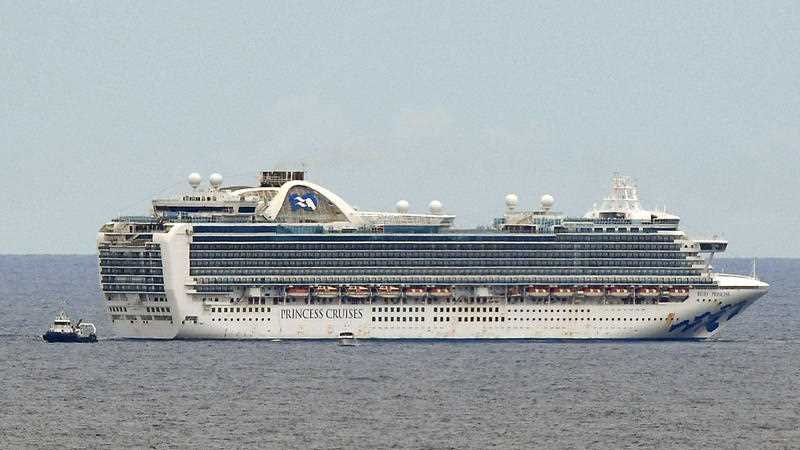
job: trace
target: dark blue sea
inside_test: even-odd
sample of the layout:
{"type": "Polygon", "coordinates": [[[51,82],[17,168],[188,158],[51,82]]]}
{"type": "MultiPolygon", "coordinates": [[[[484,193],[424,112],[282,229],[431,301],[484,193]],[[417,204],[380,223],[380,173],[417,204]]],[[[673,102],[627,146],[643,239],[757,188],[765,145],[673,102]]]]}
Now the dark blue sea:
{"type": "MultiPolygon", "coordinates": [[[[800,448],[800,259],[762,259],[758,265],[760,277],[771,284],[770,293],[738,317],[713,340],[701,342],[364,342],[358,347],[340,347],[328,342],[194,341],[135,341],[112,339],[97,284],[97,265],[94,256],[1,256],[0,267],[0,448],[435,448],[450,449],[473,448],[734,448],[741,449],[800,448]],[[38,337],[58,311],[62,298],[72,316],[94,322],[102,339],[96,344],[44,344],[38,337]]],[[[721,260],[716,266],[730,272],[749,273],[750,260],[721,260]]]]}

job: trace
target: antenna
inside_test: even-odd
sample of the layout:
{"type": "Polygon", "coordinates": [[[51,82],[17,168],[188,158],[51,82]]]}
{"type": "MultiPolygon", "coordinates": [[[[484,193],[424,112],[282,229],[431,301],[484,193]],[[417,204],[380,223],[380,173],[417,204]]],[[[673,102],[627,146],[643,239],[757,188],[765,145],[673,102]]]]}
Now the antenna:
{"type": "Polygon", "coordinates": [[[754,279],[758,280],[758,277],[756,271],[756,259],[754,256],[752,263],[752,272],[751,277],[754,279]]]}

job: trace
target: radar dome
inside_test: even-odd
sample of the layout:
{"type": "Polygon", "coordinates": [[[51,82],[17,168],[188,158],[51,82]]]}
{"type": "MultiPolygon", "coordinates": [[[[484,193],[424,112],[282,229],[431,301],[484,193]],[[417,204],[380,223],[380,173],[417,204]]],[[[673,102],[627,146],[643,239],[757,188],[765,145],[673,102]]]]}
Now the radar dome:
{"type": "Polygon", "coordinates": [[[549,210],[553,205],[555,201],[553,196],[549,194],[545,194],[540,198],[542,208],[546,210],[549,210]]]}
{"type": "Polygon", "coordinates": [[[399,200],[396,204],[396,209],[398,213],[407,213],[409,210],[409,206],[410,208],[409,202],[405,200],[399,200]]]}
{"type": "Polygon", "coordinates": [[[512,193],[505,195],[505,203],[507,207],[509,210],[513,210],[518,204],[519,200],[517,195],[512,193]]]}
{"type": "Polygon", "coordinates": [[[442,204],[441,202],[437,200],[433,200],[428,204],[431,213],[434,214],[441,214],[442,210],[442,204]]]}
{"type": "Polygon", "coordinates": [[[212,187],[214,188],[218,188],[222,185],[223,181],[223,178],[221,174],[217,173],[214,173],[210,175],[209,181],[212,187]]]}
{"type": "Polygon", "coordinates": [[[188,180],[191,187],[196,189],[200,184],[202,182],[202,178],[200,174],[196,172],[194,172],[189,175],[188,180]]]}

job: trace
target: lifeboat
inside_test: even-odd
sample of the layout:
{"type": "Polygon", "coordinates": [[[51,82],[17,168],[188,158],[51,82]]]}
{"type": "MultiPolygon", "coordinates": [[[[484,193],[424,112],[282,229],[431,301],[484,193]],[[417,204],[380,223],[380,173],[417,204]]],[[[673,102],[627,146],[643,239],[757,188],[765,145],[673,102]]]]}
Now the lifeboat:
{"type": "Polygon", "coordinates": [[[531,297],[535,297],[540,298],[549,296],[549,288],[542,286],[529,286],[526,290],[526,294],[531,297]]]}
{"type": "Polygon", "coordinates": [[[436,297],[442,298],[443,297],[450,297],[453,295],[453,291],[451,288],[447,287],[435,287],[431,289],[431,296],[436,297]]]}
{"type": "Polygon", "coordinates": [[[583,289],[583,294],[585,297],[589,297],[594,298],[601,297],[604,295],[603,290],[602,288],[596,287],[587,287],[583,289]]]}
{"type": "Polygon", "coordinates": [[[557,287],[552,289],[552,295],[557,298],[570,298],[574,295],[574,291],[572,288],[568,287],[557,287]]]}
{"type": "Polygon", "coordinates": [[[396,286],[384,285],[386,286],[380,286],[377,288],[378,296],[384,298],[396,298],[400,296],[401,292],[400,288],[396,286]]]}
{"type": "Polygon", "coordinates": [[[349,286],[346,291],[346,295],[353,298],[365,298],[369,296],[370,292],[369,287],[365,286],[349,286]]]}
{"type": "Polygon", "coordinates": [[[286,289],[286,294],[291,297],[307,297],[309,293],[309,288],[305,286],[291,286],[286,289]]]}
{"type": "Polygon", "coordinates": [[[673,287],[668,290],[668,295],[673,298],[683,298],[688,297],[689,293],[689,292],[688,288],[682,287],[673,287]]]}
{"type": "Polygon", "coordinates": [[[513,287],[509,287],[507,292],[509,297],[518,297],[522,294],[519,287],[511,286],[513,287]]]}
{"type": "Polygon", "coordinates": [[[642,287],[637,289],[636,293],[637,297],[644,298],[652,298],[659,297],[661,293],[659,289],[655,287],[642,287]]]}
{"type": "Polygon", "coordinates": [[[427,293],[427,288],[423,286],[412,286],[405,289],[405,295],[408,297],[424,297],[427,293]]]}
{"type": "Polygon", "coordinates": [[[628,288],[622,287],[613,287],[607,289],[607,295],[611,297],[620,298],[626,298],[630,296],[631,292],[628,288]]]}
{"type": "Polygon", "coordinates": [[[338,288],[335,286],[318,286],[315,291],[316,296],[320,298],[332,298],[338,296],[338,288]]]}

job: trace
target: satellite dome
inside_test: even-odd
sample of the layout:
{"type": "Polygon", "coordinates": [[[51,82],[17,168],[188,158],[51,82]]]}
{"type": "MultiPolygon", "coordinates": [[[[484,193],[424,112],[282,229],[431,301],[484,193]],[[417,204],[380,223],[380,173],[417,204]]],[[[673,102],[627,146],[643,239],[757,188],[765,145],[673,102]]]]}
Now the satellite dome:
{"type": "Polygon", "coordinates": [[[546,210],[550,209],[553,205],[555,201],[553,196],[549,194],[545,194],[540,198],[542,208],[546,210]]]}
{"type": "Polygon", "coordinates": [[[210,175],[209,181],[212,187],[214,188],[218,188],[222,185],[223,181],[223,178],[221,174],[217,173],[214,173],[210,175]]]}
{"type": "Polygon", "coordinates": [[[518,204],[519,200],[517,195],[513,193],[510,193],[505,196],[505,203],[507,207],[509,210],[513,210],[518,204]]]}
{"type": "Polygon", "coordinates": [[[405,200],[399,200],[396,204],[396,209],[398,213],[407,213],[409,210],[409,206],[410,208],[409,202],[405,200]]]}
{"type": "Polygon", "coordinates": [[[200,184],[202,182],[202,178],[200,174],[196,172],[192,172],[188,177],[188,180],[191,187],[196,189],[200,184]]]}
{"type": "Polygon", "coordinates": [[[442,210],[442,204],[441,202],[437,200],[433,200],[428,204],[431,214],[441,214],[442,210]]]}

